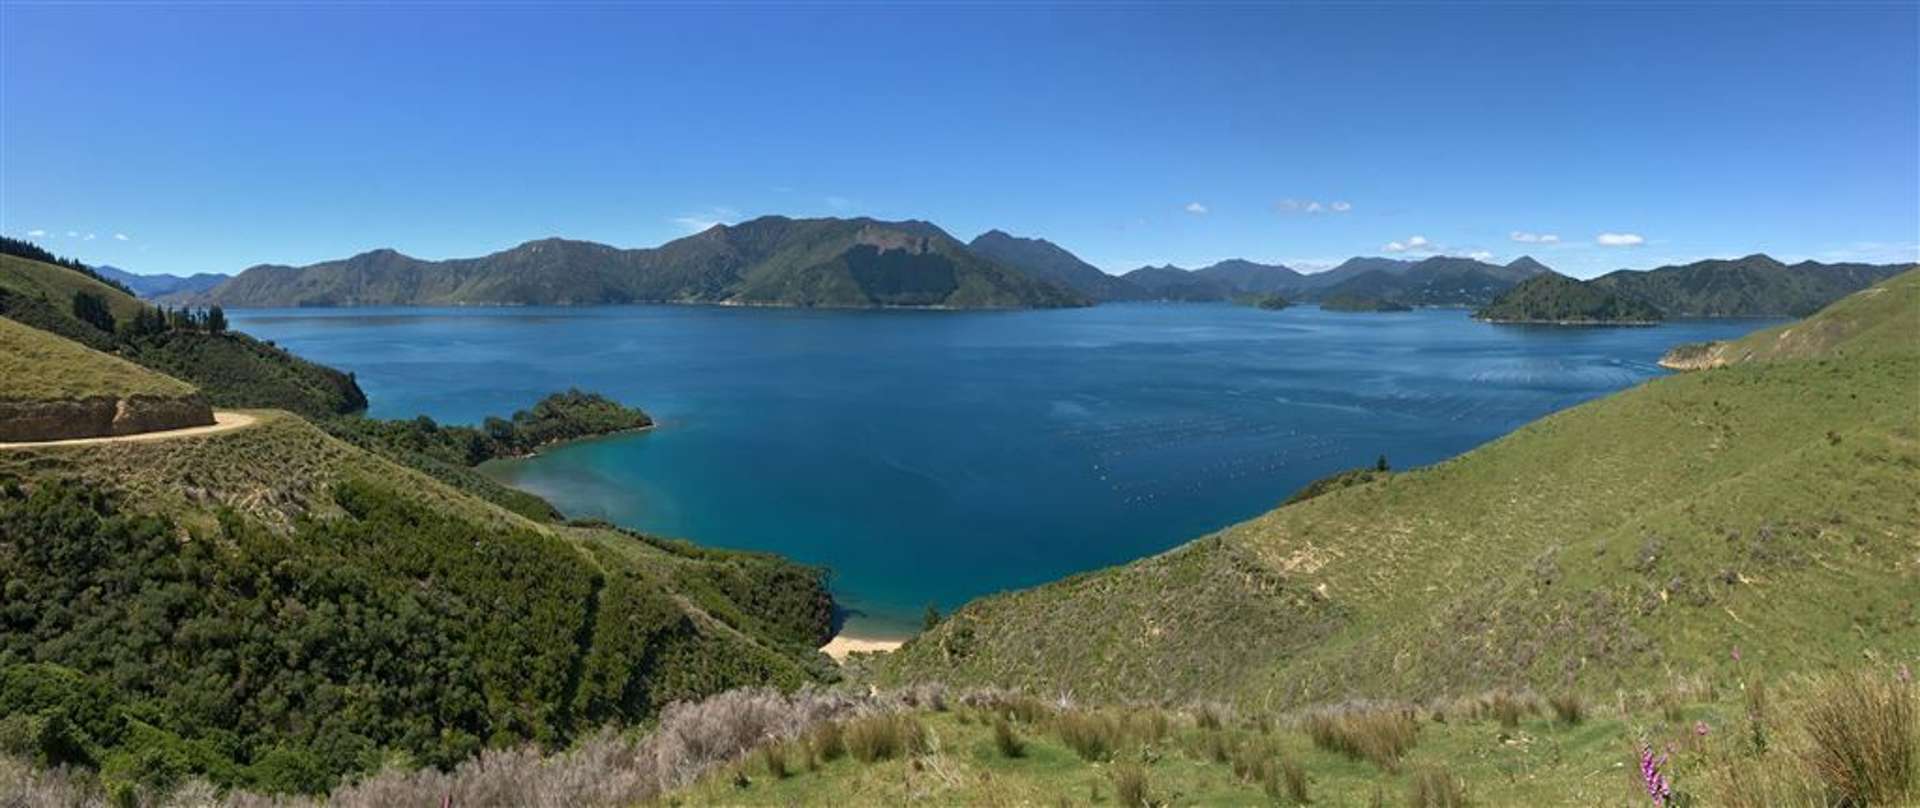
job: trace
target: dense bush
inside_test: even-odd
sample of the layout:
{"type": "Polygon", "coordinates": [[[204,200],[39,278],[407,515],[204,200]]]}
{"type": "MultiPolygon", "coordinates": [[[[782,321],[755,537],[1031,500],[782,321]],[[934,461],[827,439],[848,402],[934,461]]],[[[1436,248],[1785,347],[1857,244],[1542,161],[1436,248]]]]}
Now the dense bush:
{"type": "Polygon", "coordinates": [[[602,572],[568,544],[544,533],[474,525],[421,506],[378,484],[346,481],[334,493],[345,518],[299,524],[293,536],[272,535],[229,513],[216,535],[186,537],[169,520],[119,512],[107,495],[78,483],[54,482],[0,490],[0,716],[0,744],[45,763],[99,767],[104,776],[158,784],[192,775],[274,791],[313,791],[398,753],[419,764],[448,767],[485,747],[531,740],[552,747],[599,723],[637,721],[656,714],[666,702],[761,681],[797,683],[777,659],[742,655],[707,643],[668,593],[628,567],[602,572]]]}

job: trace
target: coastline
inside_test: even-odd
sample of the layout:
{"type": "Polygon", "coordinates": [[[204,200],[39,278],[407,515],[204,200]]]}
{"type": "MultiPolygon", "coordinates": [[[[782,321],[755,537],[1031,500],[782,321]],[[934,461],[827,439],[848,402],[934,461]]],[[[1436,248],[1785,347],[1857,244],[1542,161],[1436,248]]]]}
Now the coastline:
{"type": "Polygon", "coordinates": [[[851,653],[886,653],[896,650],[904,644],[905,639],[886,639],[859,637],[843,633],[836,635],[819,648],[837,663],[844,663],[851,653]]]}

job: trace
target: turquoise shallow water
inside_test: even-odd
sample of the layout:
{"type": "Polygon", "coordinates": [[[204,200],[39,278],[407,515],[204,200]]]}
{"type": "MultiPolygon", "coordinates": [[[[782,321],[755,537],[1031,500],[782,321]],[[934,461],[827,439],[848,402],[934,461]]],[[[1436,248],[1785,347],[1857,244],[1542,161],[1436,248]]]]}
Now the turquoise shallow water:
{"type": "Polygon", "coordinates": [[[1276,313],[1220,304],[1126,304],[1065,311],[991,312],[838,311],[672,306],[582,308],[253,310],[232,313],[237,327],[358,375],[377,417],[430,416],[461,424],[524,407],[548,392],[572,386],[606,393],[654,413],[661,426],[652,432],[558,447],[531,460],[492,464],[488,472],[547,497],[565,511],[710,544],[775,551],[833,568],[836,596],[853,611],[848,631],[881,636],[908,632],[928,601],[947,609],[971,597],[1135,559],[1260,513],[1311,479],[1387,455],[1398,469],[1461,453],[1535,418],[1661,374],[1655,359],[1673,343],[1742,335],[1770,321],[1684,321],[1645,329],[1486,326],[1455,310],[1343,315],[1301,306],[1276,313]]]}

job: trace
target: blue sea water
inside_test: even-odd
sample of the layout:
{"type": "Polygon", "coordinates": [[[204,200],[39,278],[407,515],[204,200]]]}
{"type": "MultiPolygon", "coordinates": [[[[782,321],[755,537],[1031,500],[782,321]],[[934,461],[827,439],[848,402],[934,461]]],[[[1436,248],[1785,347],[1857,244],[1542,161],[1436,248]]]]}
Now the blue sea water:
{"type": "Polygon", "coordinates": [[[570,308],[251,310],[231,313],[236,327],[357,375],[378,418],[430,417],[464,424],[527,406],[548,392],[577,386],[647,409],[660,423],[655,431],[557,447],[533,459],[489,464],[488,473],[546,497],[565,512],[715,545],[772,551],[832,568],[836,597],[853,612],[847,630],[872,637],[905,634],[929,601],[947,609],[973,597],[1136,559],[1263,512],[1313,478],[1387,457],[1397,469],[1426,464],[1459,454],[1540,416],[1660,375],[1655,359],[1674,343],[1740,336],[1770,321],[1682,321],[1644,329],[1488,326],[1453,310],[1358,314],[1297,307],[1275,312],[1220,304],[1122,304],[1075,310],[995,312],[851,311],[672,306],[570,308]]]}

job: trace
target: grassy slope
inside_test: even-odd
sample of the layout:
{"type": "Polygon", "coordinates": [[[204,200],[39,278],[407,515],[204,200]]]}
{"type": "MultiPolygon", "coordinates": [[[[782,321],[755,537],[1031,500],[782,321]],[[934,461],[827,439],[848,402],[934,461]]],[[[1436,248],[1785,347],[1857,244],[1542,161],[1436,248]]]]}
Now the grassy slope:
{"type": "Polygon", "coordinates": [[[1920,339],[1920,271],[1911,271],[1842,298],[1824,310],[1819,317],[1766,329],[1736,340],[1689,347],[1697,351],[1704,350],[1706,356],[1693,359],[1703,364],[1720,365],[1754,361],[1819,358],[1912,350],[1915,341],[1920,339]]]}
{"type": "MultiPolygon", "coordinates": [[[[980,599],[881,664],[881,679],[1000,684],[1107,698],[1227,698],[1265,706],[1310,703],[1353,696],[1423,696],[1503,683],[1611,688],[1675,667],[1711,669],[1737,644],[1752,663],[1783,670],[1829,667],[1864,655],[1911,654],[1920,641],[1920,423],[1920,341],[1910,329],[1865,323],[1825,349],[1841,359],[1754,364],[1663,379],[1545,418],[1461,458],[1280,509],[1164,555],[1038,588],[980,599]]],[[[1904,304],[1880,316],[1906,316],[1904,304]]]]}
{"type": "Polygon", "coordinates": [[[116,320],[130,320],[138,311],[142,304],[134,297],[120,290],[73,270],[9,255],[0,255],[0,288],[29,298],[43,298],[54,304],[62,311],[68,311],[74,294],[81,291],[96,294],[105,299],[116,320]]]}
{"type": "Polygon", "coordinates": [[[365,397],[349,375],[301,359],[281,349],[239,333],[172,332],[124,341],[72,316],[72,296],[78,290],[101,296],[119,324],[129,322],[145,304],[128,294],[69,269],[0,254],[0,315],[100,350],[113,351],[131,362],[198,386],[215,407],[288,409],[312,417],[359,411],[366,407],[365,397]]]}
{"type": "MultiPolygon", "coordinates": [[[[1696,719],[1730,731],[1739,725],[1742,709],[1733,699],[1692,703],[1667,722],[1656,708],[1596,715],[1575,726],[1556,721],[1544,709],[1507,728],[1489,717],[1469,718],[1462,713],[1421,721],[1417,743],[1394,772],[1314,746],[1304,732],[1281,721],[1264,732],[1243,718],[1215,731],[1201,728],[1188,716],[1173,717],[1169,734],[1158,741],[1125,740],[1112,761],[1086,761],[1076,754],[1045,721],[1012,723],[1025,749],[1013,759],[999,752],[984,714],[961,708],[916,713],[929,738],[929,752],[911,758],[865,763],[850,756],[810,763],[801,743],[785,745],[786,777],[773,776],[763,755],[753,754],[664,799],[666,805],[1120,805],[1112,774],[1120,763],[1137,764],[1146,775],[1147,797],[1156,805],[1268,806],[1293,804],[1284,797],[1270,797],[1261,778],[1238,776],[1233,759],[1294,763],[1304,772],[1311,805],[1368,807],[1378,791],[1388,805],[1406,805],[1414,773],[1437,769],[1462,780],[1475,805],[1645,806],[1629,765],[1634,743],[1648,735],[1682,738],[1680,785],[1695,796],[1716,797],[1715,784],[1704,770],[1708,756],[1725,754],[1737,742],[1725,736],[1685,740],[1686,728],[1696,719]],[[1230,752],[1227,761],[1215,758],[1211,750],[1214,736],[1230,752]]],[[[1134,711],[1108,711],[1109,716],[1144,715],[1134,711]]]]}
{"type": "Polygon", "coordinates": [[[26,400],[75,399],[100,396],[119,398],[135,395],[179,397],[195,394],[192,386],[118,358],[36,329],[0,317],[0,399],[26,400]]]}

